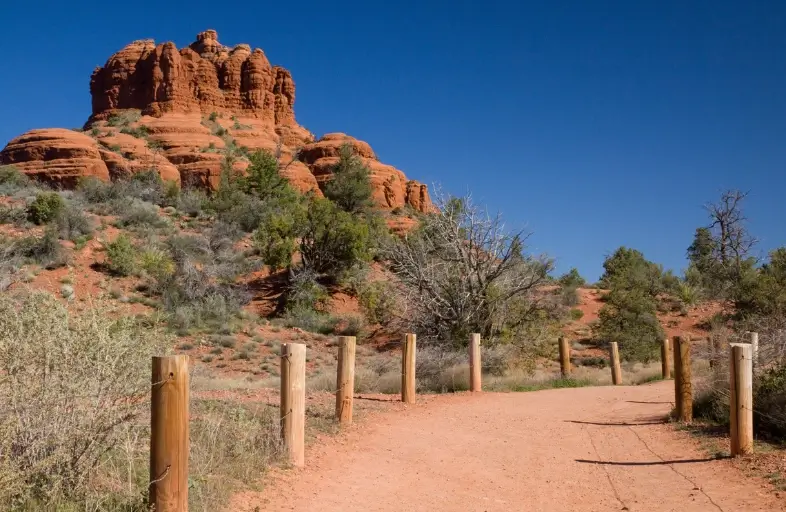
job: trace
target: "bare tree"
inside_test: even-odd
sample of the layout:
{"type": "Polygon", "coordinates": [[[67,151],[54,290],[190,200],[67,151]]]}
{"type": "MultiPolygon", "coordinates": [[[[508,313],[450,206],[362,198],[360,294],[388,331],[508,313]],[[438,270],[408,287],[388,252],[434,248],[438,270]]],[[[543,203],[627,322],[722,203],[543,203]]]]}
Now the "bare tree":
{"type": "Polygon", "coordinates": [[[711,221],[709,228],[713,233],[716,244],[716,259],[725,269],[740,272],[743,261],[749,257],[757,241],[748,231],[746,225],[747,219],[742,210],[742,203],[749,193],[736,190],[726,190],[721,196],[720,200],[715,203],[708,203],[705,207],[710,217],[711,221]]]}
{"type": "Polygon", "coordinates": [[[436,195],[437,212],[424,217],[420,228],[401,239],[395,240],[382,251],[396,277],[402,309],[401,320],[422,337],[464,343],[469,332],[480,332],[486,337],[493,337],[504,329],[515,329],[525,323],[540,306],[538,290],[553,267],[553,262],[547,258],[527,255],[524,251],[528,233],[521,231],[511,233],[507,231],[500,215],[492,216],[485,210],[474,205],[470,197],[456,198],[436,195]]]}

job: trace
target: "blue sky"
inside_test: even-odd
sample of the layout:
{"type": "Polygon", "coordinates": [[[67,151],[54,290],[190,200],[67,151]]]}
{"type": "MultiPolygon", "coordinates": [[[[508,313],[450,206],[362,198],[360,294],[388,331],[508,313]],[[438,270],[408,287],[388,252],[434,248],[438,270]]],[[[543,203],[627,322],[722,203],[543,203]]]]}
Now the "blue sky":
{"type": "Polygon", "coordinates": [[[187,45],[203,29],[216,29],[223,44],[248,43],[264,50],[272,62],[291,69],[297,86],[296,113],[299,122],[317,134],[341,130],[369,142],[383,161],[403,169],[408,176],[459,194],[470,190],[476,199],[503,213],[510,225],[532,229],[531,249],[557,258],[559,272],[575,266],[592,281],[600,275],[603,258],[621,244],[634,247],[665,267],[681,270],[695,228],[706,221],[701,205],[729,187],[751,190],[746,212],[763,252],[786,243],[786,29],[786,1],[614,1],[506,2],[502,1],[292,2],[167,2],[100,3],[40,1],[4,3],[0,10],[6,47],[0,84],[0,145],[31,127],[81,127],[90,112],[89,79],[92,70],[131,40],[147,38],[187,45]]]}

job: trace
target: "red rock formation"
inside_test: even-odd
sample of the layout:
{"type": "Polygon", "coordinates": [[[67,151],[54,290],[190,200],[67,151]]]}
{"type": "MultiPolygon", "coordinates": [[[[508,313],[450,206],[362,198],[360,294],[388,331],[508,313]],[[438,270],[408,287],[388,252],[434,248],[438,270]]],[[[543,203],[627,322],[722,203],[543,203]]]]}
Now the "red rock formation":
{"type": "Polygon", "coordinates": [[[56,128],[32,130],[10,141],[0,155],[0,165],[13,165],[30,176],[53,184],[72,188],[81,176],[94,176],[105,180],[109,180],[109,171],[101,156],[98,143],[90,136],[67,129],[56,128]]]}
{"type": "Polygon", "coordinates": [[[135,41],[111,57],[104,66],[94,69],[90,84],[93,106],[93,120],[106,118],[117,110],[137,109],[148,115],[158,116],[172,112],[209,114],[213,112],[223,112],[263,120],[274,126],[297,126],[294,115],[295,87],[290,73],[285,69],[271,65],[263,51],[241,44],[231,49],[220,44],[213,29],[198,34],[197,41],[179,51],[172,42],[157,44],[151,40],[135,41]]]}
{"type": "MultiPolygon", "coordinates": [[[[248,150],[266,149],[281,154],[282,172],[299,191],[315,191],[331,177],[331,168],[338,160],[338,152],[342,144],[349,142],[371,171],[375,202],[384,209],[410,205],[417,210],[426,211],[431,207],[426,186],[408,180],[399,169],[380,163],[368,144],[343,134],[329,134],[315,142],[312,134],[296,122],[294,113],[295,85],[288,70],[270,64],[263,51],[240,44],[231,49],[219,43],[215,30],[199,33],[195,42],[179,50],[171,42],[158,44],[151,40],[135,41],[110,57],[103,67],[96,68],[91,78],[92,112],[83,134],[67,130],[34,130],[15,139],[0,153],[0,163],[16,165],[30,175],[71,187],[81,175],[93,175],[103,179],[112,179],[145,169],[156,168],[164,179],[208,187],[216,187],[227,145],[248,150]]],[[[243,171],[249,162],[240,155],[233,167],[243,171]]]]}

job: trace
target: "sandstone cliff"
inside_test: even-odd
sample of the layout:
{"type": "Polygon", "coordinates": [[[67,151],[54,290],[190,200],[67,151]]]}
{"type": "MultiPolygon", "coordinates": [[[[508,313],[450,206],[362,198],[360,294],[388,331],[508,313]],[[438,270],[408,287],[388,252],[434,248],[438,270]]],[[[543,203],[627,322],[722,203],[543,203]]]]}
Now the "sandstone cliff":
{"type": "Polygon", "coordinates": [[[166,179],[186,184],[213,187],[217,185],[222,160],[229,151],[236,157],[235,167],[241,171],[248,165],[246,154],[257,149],[266,149],[281,154],[281,172],[301,191],[317,191],[329,179],[341,145],[347,143],[352,145],[371,171],[375,203],[382,208],[394,208],[409,205],[422,212],[431,207],[426,186],[406,178],[402,171],[379,162],[369,144],[343,134],[329,134],[318,140],[295,120],[295,84],[288,70],[271,64],[263,51],[242,44],[230,48],[219,43],[216,32],[210,29],[199,34],[195,42],[179,51],[172,42],[157,44],[151,40],[136,40],[112,56],[103,67],[96,68],[91,77],[92,113],[82,132],[60,129],[33,130],[13,139],[0,154],[0,164],[16,166],[31,176],[71,188],[81,176],[95,176],[101,179],[112,179],[153,167],[166,179]]]}

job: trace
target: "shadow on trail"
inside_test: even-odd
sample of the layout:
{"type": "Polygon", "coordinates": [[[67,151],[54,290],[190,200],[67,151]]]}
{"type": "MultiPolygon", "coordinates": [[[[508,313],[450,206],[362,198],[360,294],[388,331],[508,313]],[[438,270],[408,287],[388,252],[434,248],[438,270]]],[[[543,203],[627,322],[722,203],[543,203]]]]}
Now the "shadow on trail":
{"type": "Polygon", "coordinates": [[[665,460],[661,461],[639,462],[625,462],[605,461],[581,459],[575,459],[575,462],[589,464],[615,466],[653,466],[679,464],[700,463],[710,462],[723,459],[730,458],[729,456],[723,456],[719,457],[715,457],[700,459],[665,460]]]}
{"type": "Polygon", "coordinates": [[[661,420],[640,422],[636,423],[626,422],[592,422],[586,421],[568,420],[564,420],[567,422],[577,424],[589,425],[602,426],[623,426],[627,427],[636,426],[661,425],[666,423],[666,420],[661,420]]]}
{"type": "Polygon", "coordinates": [[[364,396],[355,395],[353,399],[361,400],[381,402],[397,402],[401,401],[400,397],[396,396],[389,398],[366,397],[364,396]]]}

